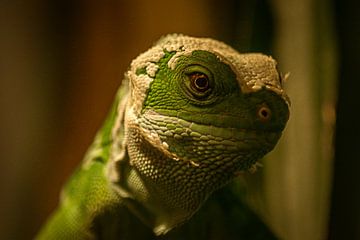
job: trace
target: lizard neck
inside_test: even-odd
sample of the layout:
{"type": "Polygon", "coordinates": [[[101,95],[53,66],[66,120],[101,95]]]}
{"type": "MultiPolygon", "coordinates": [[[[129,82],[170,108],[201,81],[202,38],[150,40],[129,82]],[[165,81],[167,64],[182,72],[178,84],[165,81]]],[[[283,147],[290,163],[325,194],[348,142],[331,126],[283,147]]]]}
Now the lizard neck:
{"type": "Polygon", "coordinates": [[[127,129],[127,161],[123,161],[113,166],[119,177],[114,185],[118,193],[122,196],[127,207],[146,224],[152,228],[157,235],[164,234],[188,219],[195,213],[208,196],[204,190],[205,185],[203,185],[191,176],[191,169],[195,167],[188,163],[181,161],[176,161],[168,157],[155,148],[143,138],[136,133],[136,129],[127,129]]]}
{"type": "Polygon", "coordinates": [[[122,203],[126,205],[133,213],[147,225],[152,228],[157,235],[164,234],[188,219],[194,214],[206,199],[209,191],[204,191],[205,185],[194,178],[194,171],[196,167],[186,162],[180,160],[176,161],[157,149],[142,136],[138,127],[130,126],[127,121],[124,121],[124,115],[125,107],[122,107],[119,114],[121,123],[114,131],[110,156],[111,160],[107,163],[107,174],[114,191],[117,192],[122,199],[122,203]]]}
{"type": "MultiPolygon", "coordinates": [[[[128,108],[123,123],[118,131],[126,134],[115,134],[112,149],[112,159],[110,166],[110,173],[115,173],[108,176],[112,179],[114,188],[120,195],[130,210],[152,228],[156,234],[163,234],[187,220],[195,213],[210,194],[234,178],[235,171],[241,167],[244,158],[257,159],[237,151],[228,153],[225,157],[221,155],[219,161],[203,161],[199,164],[191,160],[193,151],[188,151],[190,158],[180,158],[170,152],[166,143],[140,125],[142,120],[128,108]]],[[[191,150],[191,143],[187,143],[191,150]]]]}

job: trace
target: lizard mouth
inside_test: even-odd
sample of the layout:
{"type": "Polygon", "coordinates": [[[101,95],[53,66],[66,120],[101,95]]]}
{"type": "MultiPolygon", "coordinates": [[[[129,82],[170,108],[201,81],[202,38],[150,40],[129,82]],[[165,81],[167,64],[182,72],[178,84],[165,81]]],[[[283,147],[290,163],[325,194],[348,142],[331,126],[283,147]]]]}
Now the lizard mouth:
{"type": "MultiPolygon", "coordinates": [[[[213,125],[187,121],[178,117],[167,116],[151,111],[147,111],[140,120],[140,127],[149,131],[153,135],[157,135],[161,138],[166,139],[191,140],[202,141],[203,144],[214,144],[217,142],[221,142],[225,145],[241,144],[245,147],[252,144],[252,148],[256,147],[258,141],[263,148],[264,145],[275,145],[281,135],[282,129],[277,128],[264,130],[253,127],[248,122],[242,122],[241,127],[235,127],[236,124],[233,124],[229,127],[222,127],[213,125]]],[[[237,118],[233,116],[226,116],[222,115],[220,121],[226,119],[227,121],[236,122],[237,118]]],[[[228,124],[219,124],[222,126],[226,126],[228,124]]]]}
{"type": "Polygon", "coordinates": [[[231,127],[219,127],[211,125],[200,124],[183,120],[176,117],[164,116],[154,112],[144,114],[139,123],[140,129],[142,129],[142,135],[155,147],[169,157],[175,160],[181,160],[186,161],[197,167],[203,165],[221,164],[227,161],[232,163],[236,162],[236,170],[248,170],[261,157],[273,149],[281,135],[281,131],[270,131],[251,129],[243,129],[231,127]]]}

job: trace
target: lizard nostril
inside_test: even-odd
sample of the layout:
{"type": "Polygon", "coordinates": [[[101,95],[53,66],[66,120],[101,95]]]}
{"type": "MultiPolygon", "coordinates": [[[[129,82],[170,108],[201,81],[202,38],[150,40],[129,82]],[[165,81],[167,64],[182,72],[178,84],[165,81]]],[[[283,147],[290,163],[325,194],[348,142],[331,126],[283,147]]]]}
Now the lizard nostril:
{"type": "Polygon", "coordinates": [[[259,118],[263,121],[268,121],[271,117],[271,111],[268,107],[264,106],[263,106],[259,108],[258,113],[259,118]]]}

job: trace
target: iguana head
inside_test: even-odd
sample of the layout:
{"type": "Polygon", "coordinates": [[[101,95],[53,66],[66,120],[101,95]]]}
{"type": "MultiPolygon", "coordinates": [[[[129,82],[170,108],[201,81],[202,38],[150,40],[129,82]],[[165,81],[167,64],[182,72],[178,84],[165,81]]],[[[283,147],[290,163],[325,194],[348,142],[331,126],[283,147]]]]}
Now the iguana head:
{"type": "Polygon", "coordinates": [[[289,100],[283,89],[281,74],[277,71],[276,62],[271,57],[260,54],[241,54],[225,44],[211,39],[189,37],[181,35],[170,35],[163,38],[152,48],[134,60],[127,74],[130,84],[131,92],[125,119],[127,132],[127,146],[132,166],[151,184],[151,188],[156,188],[166,205],[174,205],[188,212],[194,212],[210,193],[230,181],[240,171],[252,170],[258,160],[274,148],[289,117],[289,100]]]}

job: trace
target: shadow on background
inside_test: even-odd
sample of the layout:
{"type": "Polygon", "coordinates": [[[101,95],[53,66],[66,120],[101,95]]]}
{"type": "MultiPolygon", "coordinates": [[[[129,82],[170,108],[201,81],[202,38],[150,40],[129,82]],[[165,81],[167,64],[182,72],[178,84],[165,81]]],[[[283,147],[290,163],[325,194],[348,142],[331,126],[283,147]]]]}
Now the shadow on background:
{"type": "Polygon", "coordinates": [[[107,113],[123,75],[132,59],[145,50],[162,35],[175,32],[198,36],[210,36],[226,42],[243,52],[258,51],[273,55],[279,61],[281,71],[292,73],[287,86],[292,102],[291,120],[279,147],[265,160],[265,168],[250,181],[249,186],[256,186],[251,194],[249,200],[274,230],[285,239],[355,239],[360,239],[360,218],[358,177],[359,161],[359,125],[356,111],[360,110],[358,72],[360,49],[360,18],[357,12],[358,4],[354,1],[297,0],[217,1],[213,0],[185,1],[144,1],[108,0],[100,3],[93,1],[46,1],[42,0],[0,2],[0,62],[1,96],[0,141],[1,145],[0,176],[0,239],[30,239],[57,204],[60,189],[79,162],[107,113]],[[334,164],[332,143],[336,96],[338,98],[334,164]]]}

